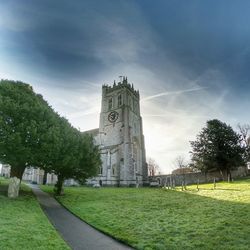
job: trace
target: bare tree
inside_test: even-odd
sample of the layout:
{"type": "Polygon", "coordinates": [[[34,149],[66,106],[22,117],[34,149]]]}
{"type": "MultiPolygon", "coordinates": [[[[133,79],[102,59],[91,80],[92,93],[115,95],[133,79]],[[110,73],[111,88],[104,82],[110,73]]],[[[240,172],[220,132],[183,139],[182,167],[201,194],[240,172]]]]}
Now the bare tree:
{"type": "Polygon", "coordinates": [[[149,176],[154,176],[160,173],[160,168],[156,161],[152,158],[148,158],[148,166],[149,176]]]}
{"type": "Polygon", "coordinates": [[[183,178],[182,185],[182,191],[184,187],[185,191],[186,189],[186,180],[185,175],[187,171],[188,166],[185,160],[185,157],[182,155],[178,155],[180,156],[177,156],[174,162],[174,164],[178,168],[171,172],[174,173],[179,173],[181,174],[183,178]]]}
{"type": "Polygon", "coordinates": [[[250,144],[250,125],[248,124],[242,124],[244,125],[238,124],[237,126],[239,130],[240,134],[242,138],[242,140],[245,146],[249,146],[250,144]]]}
{"type": "Polygon", "coordinates": [[[242,141],[241,143],[242,145],[245,149],[245,160],[248,161],[250,160],[250,125],[248,124],[242,124],[244,125],[238,124],[237,126],[241,136],[242,141]]]}
{"type": "Polygon", "coordinates": [[[182,155],[180,155],[176,157],[175,161],[175,165],[176,167],[181,169],[185,167],[186,167],[187,164],[185,162],[185,157],[182,155]]]}

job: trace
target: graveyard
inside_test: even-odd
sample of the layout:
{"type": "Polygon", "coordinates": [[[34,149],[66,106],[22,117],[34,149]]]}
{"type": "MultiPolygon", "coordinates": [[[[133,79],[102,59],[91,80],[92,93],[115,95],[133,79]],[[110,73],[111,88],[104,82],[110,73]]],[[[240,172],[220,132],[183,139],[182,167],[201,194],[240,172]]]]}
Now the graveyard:
{"type": "Polygon", "coordinates": [[[134,1],[98,0],[82,1],[22,1],[0,1],[0,245],[0,250],[67,250],[242,250],[250,250],[250,122],[249,115],[250,97],[250,28],[250,1],[196,1],[134,1]]]}
{"type": "MultiPolygon", "coordinates": [[[[187,190],[182,191],[181,186],[175,189],[159,188],[140,188],[136,189],[132,188],[110,188],[66,187],[64,196],[57,197],[60,203],[76,215],[91,225],[105,233],[137,249],[247,249],[250,244],[250,179],[247,178],[229,183],[225,182],[216,183],[215,187],[213,183],[199,185],[199,191],[196,185],[187,186],[187,190]]],[[[43,190],[52,194],[52,187],[48,186],[40,186],[43,190]]]]}

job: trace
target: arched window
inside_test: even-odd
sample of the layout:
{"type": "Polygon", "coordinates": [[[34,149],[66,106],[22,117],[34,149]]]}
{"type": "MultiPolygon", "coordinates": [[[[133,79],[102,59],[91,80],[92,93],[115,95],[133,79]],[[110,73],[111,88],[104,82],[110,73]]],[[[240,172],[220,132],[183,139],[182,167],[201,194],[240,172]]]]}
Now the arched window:
{"type": "Polygon", "coordinates": [[[137,145],[138,144],[134,143],[132,149],[133,150],[132,153],[133,158],[134,170],[136,173],[138,171],[137,166],[138,168],[137,163],[137,159],[138,161],[137,156],[138,158],[137,151],[137,145]]]}
{"type": "Polygon", "coordinates": [[[128,96],[128,103],[129,107],[133,108],[132,107],[132,100],[131,96],[128,96]]]}
{"type": "Polygon", "coordinates": [[[108,108],[110,111],[113,107],[113,99],[111,97],[108,101],[108,108]]]}
{"type": "Polygon", "coordinates": [[[112,166],[112,174],[114,177],[116,170],[115,172],[116,165],[114,163],[112,166]]]}
{"type": "Polygon", "coordinates": [[[103,173],[103,169],[101,165],[99,168],[99,174],[102,175],[103,173]]]}
{"type": "Polygon", "coordinates": [[[135,101],[134,104],[134,111],[135,113],[139,113],[139,106],[137,101],[135,101]]]}
{"type": "Polygon", "coordinates": [[[118,96],[118,106],[121,106],[122,104],[122,97],[120,93],[118,96]]]}

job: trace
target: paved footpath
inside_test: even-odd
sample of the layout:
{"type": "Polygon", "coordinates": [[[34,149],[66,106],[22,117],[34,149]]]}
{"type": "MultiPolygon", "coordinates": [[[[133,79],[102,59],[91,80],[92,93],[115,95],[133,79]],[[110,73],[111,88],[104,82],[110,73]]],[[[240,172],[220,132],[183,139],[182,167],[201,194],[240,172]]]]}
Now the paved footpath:
{"type": "Polygon", "coordinates": [[[30,185],[40,204],[49,219],[56,229],[61,235],[63,239],[67,242],[70,247],[75,250],[127,250],[131,248],[98,231],[75,216],[62,206],[52,197],[48,194],[44,192],[36,185],[30,185]]]}

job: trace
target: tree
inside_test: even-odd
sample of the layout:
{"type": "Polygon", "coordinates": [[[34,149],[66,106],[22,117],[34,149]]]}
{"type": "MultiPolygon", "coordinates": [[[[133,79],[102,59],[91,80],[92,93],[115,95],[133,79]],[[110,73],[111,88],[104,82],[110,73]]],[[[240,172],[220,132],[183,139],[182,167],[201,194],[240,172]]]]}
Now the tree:
{"type": "Polygon", "coordinates": [[[244,160],[243,156],[244,152],[244,149],[241,145],[241,139],[240,135],[235,132],[230,126],[216,119],[207,121],[206,127],[199,133],[195,141],[191,141],[192,152],[191,150],[192,157],[192,161],[196,168],[206,172],[209,170],[218,170],[222,173],[224,170],[231,180],[231,170],[236,168],[244,164],[244,160]]]}
{"type": "Polygon", "coordinates": [[[149,158],[148,161],[148,166],[149,176],[154,176],[158,174],[159,174],[160,170],[160,168],[156,161],[152,158],[149,158]]]}
{"type": "Polygon", "coordinates": [[[85,183],[86,179],[91,177],[96,176],[102,163],[101,161],[99,147],[94,144],[94,140],[92,136],[92,135],[85,133],[80,133],[80,151],[81,153],[79,158],[79,162],[78,166],[74,169],[73,178],[81,183],[85,183]]]}
{"type": "MultiPolygon", "coordinates": [[[[44,112],[43,117],[43,127],[42,125],[43,131],[41,131],[38,143],[38,147],[37,147],[35,152],[36,158],[35,167],[38,167],[44,170],[45,174],[43,180],[44,184],[46,184],[47,173],[53,172],[53,168],[52,167],[56,159],[56,158],[60,153],[61,137],[62,135],[60,129],[60,120],[62,119],[52,108],[48,106],[48,109],[44,112]]],[[[44,104],[47,105],[47,103],[44,104]]]]}
{"type": "Polygon", "coordinates": [[[182,169],[186,167],[187,165],[185,161],[185,157],[182,155],[180,155],[176,157],[174,163],[177,168],[178,169],[182,169]]]}
{"type": "Polygon", "coordinates": [[[172,174],[183,174],[195,172],[193,167],[192,164],[186,162],[185,157],[182,155],[180,155],[176,157],[174,161],[174,165],[175,167],[173,171],[172,170],[172,174]]]}
{"type": "Polygon", "coordinates": [[[93,137],[87,134],[83,134],[79,131],[71,127],[70,129],[69,124],[63,127],[63,138],[59,157],[54,161],[54,165],[52,167],[57,175],[58,177],[58,181],[55,186],[55,191],[56,195],[61,195],[63,192],[63,183],[65,179],[72,178],[80,182],[80,183],[84,183],[87,178],[91,177],[96,175],[101,164],[100,154],[98,146],[94,145],[93,137]]]}
{"type": "Polygon", "coordinates": [[[11,178],[8,191],[8,195],[12,197],[17,197],[23,173],[26,167],[33,166],[37,163],[37,152],[39,152],[39,143],[41,136],[47,129],[47,123],[44,119],[44,114],[47,112],[51,112],[47,104],[40,95],[36,95],[33,91],[31,86],[24,83],[5,80],[1,80],[0,83],[0,161],[11,166],[10,176],[11,178]]]}
{"type": "Polygon", "coordinates": [[[244,154],[244,158],[246,162],[250,161],[250,125],[248,124],[242,124],[244,125],[238,124],[238,127],[240,134],[242,141],[241,139],[241,144],[242,146],[245,150],[244,154]]]}
{"type": "Polygon", "coordinates": [[[181,174],[183,179],[182,184],[182,188],[184,187],[186,190],[186,179],[185,174],[191,171],[190,167],[189,169],[187,163],[185,161],[185,157],[182,155],[178,155],[180,156],[177,156],[175,160],[175,164],[177,167],[178,168],[173,171],[172,170],[172,174],[181,174]]]}
{"type": "Polygon", "coordinates": [[[99,149],[93,144],[93,138],[86,135],[83,136],[77,129],[73,128],[66,119],[61,117],[43,100],[42,96],[34,93],[30,85],[20,82],[1,80],[0,85],[0,161],[11,166],[11,179],[8,192],[13,197],[17,197],[23,173],[26,167],[32,166],[41,168],[48,172],[54,172],[58,177],[58,181],[56,185],[56,193],[61,195],[64,179],[71,178],[82,181],[86,178],[96,174],[98,168],[101,163],[99,149]]]}

